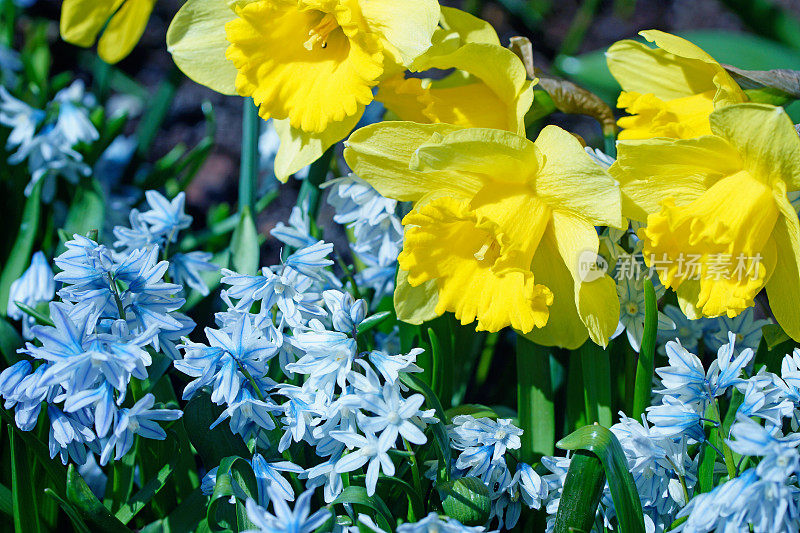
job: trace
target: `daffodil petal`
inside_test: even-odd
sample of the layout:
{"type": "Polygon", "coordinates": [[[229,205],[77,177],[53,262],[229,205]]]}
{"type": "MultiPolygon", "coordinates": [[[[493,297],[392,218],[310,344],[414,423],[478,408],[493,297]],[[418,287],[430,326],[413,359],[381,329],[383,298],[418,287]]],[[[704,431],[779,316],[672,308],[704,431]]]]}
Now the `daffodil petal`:
{"type": "Polygon", "coordinates": [[[129,54],[138,42],[144,31],[154,6],[155,0],[126,0],[122,6],[113,16],[106,27],[98,43],[98,55],[105,61],[112,64],[121,60],[129,54]]]}
{"type": "Polygon", "coordinates": [[[331,123],[326,130],[321,133],[311,133],[292,127],[289,120],[273,120],[274,127],[281,141],[278,152],[275,158],[274,167],[275,174],[279,181],[284,182],[292,175],[318,159],[330,147],[347,136],[363,115],[363,108],[360,112],[340,122],[331,123]]]}
{"type": "Polygon", "coordinates": [[[559,253],[574,281],[574,296],[578,314],[592,341],[601,346],[605,346],[618,325],[620,312],[620,305],[614,280],[607,275],[591,280],[581,280],[581,262],[597,254],[599,239],[594,226],[582,217],[554,212],[552,223],[553,233],[559,253]]]}
{"type": "Polygon", "coordinates": [[[224,56],[229,43],[226,37],[225,24],[236,17],[235,13],[229,8],[224,0],[188,0],[181,8],[172,20],[167,33],[167,47],[177,65],[189,78],[222,94],[236,95],[235,83],[237,71],[233,63],[224,56]]]}
{"type": "Polygon", "coordinates": [[[767,183],[773,183],[777,180],[784,181],[788,190],[800,190],[800,138],[791,120],[782,107],[751,103],[726,107],[714,112],[710,117],[711,127],[715,134],[725,138],[740,154],[746,168],[753,176],[767,183]]]}
{"type": "Polygon", "coordinates": [[[618,158],[609,170],[610,174],[619,181],[622,197],[622,215],[641,222],[647,221],[647,215],[661,210],[661,200],[670,196],[678,206],[694,201],[703,194],[715,183],[726,176],[734,174],[742,168],[741,158],[736,150],[724,139],[712,135],[693,139],[677,140],[654,139],[639,141],[618,142],[618,158]]]}
{"type": "Polygon", "coordinates": [[[419,325],[440,315],[436,311],[438,300],[438,286],[435,280],[425,282],[417,286],[413,286],[408,283],[408,272],[398,269],[394,299],[394,305],[397,318],[402,321],[414,325],[419,325]]]}
{"type": "Polygon", "coordinates": [[[110,18],[119,8],[125,0],[102,1],[92,0],[63,0],[60,22],[60,34],[65,41],[78,46],[89,47],[93,45],[98,35],[110,18]]]}
{"type": "Polygon", "coordinates": [[[536,281],[548,287],[554,294],[550,312],[551,318],[544,327],[535,329],[523,335],[537,344],[547,346],[557,346],[572,350],[581,346],[590,335],[578,313],[575,297],[575,283],[571,273],[561,258],[551,226],[545,233],[537,249],[532,265],[532,270],[536,281]]]}
{"type": "Polygon", "coordinates": [[[796,212],[786,198],[778,198],[778,204],[781,214],[775,226],[772,237],[776,250],[776,263],[766,287],[770,308],[779,324],[789,336],[800,342],[800,313],[798,313],[798,302],[800,302],[800,223],[796,212]]]}
{"type": "Polygon", "coordinates": [[[652,48],[645,44],[630,40],[619,41],[611,46],[606,54],[609,69],[625,91],[630,91],[642,94],[652,93],[661,100],[667,100],[685,97],[709,91],[719,92],[714,101],[724,105],[746,101],[746,96],[734,81],[714,59],[694,44],[682,38],[656,30],[640,32],[644,37],[656,44],[659,48],[652,48]]]}
{"type": "Polygon", "coordinates": [[[455,8],[442,6],[441,9],[441,24],[444,29],[456,33],[463,43],[482,43],[500,46],[501,44],[496,32],[491,24],[464,11],[455,8]]]}
{"type": "Polygon", "coordinates": [[[428,195],[443,195],[450,194],[456,197],[471,197],[483,186],[483,180],[476,176],[461,175],[450,170],[444,171],[422,172],[411,170],[409,166],[415,151],[422,145],[434,139],[440,139],[447,134],[460,129],[456,126],[445,124],[435,124],[427,125],[408,122],[385,122],[367,126],[352,133],[346,142],[344,157],[349,167],[384,196],[402,201],[417,201],[428,195]]]}
{"type": "Polygon", "coordinates": [[[575,137],[562,129],[554,126],[547,126],[541,132],[534,144],[544,156],[544,163],[536,175],[534,185],[537,196],[554,209],[573,213],[586,218],[594,224],[618,227],[622,227],[620,190],[613,178],[588,156],[575,137]],[[581,193],[575,194],[578,189],[581,193]]]}
{"type": "Polygon", "coordinates": [[[466,43],[450,53],[436,53],[435,48],[415,63],[414,70],[443,69],[455,68],[468,73],[479,80],[491,92],[484,92],[485,96],[495,96],[488,102],[473,94],[476,100],[469,100],[469,93],[465,96],[456,93],[456,99],[448,98],[448,91],[453,92],[466,84],[448,84],[448,79],[438,82],[433,82],[434,96],[438,96],[442,103],[438,110],[441,115],[447,113],[446,106],[453,102],[457,104],[458,109],[449,113],[463,116],[460,122],[470,126],[486,127],[491,126],[496,127],[498,118],[503,120],[502,128],[524,135],[524,116],[533,101],[533,86],[528,82],[526,70],[520,59],[512,52],[506,48],[490,44],[478,43],[466,43]],[[487,125],[487,116],[494,121],[487,125]]]}
{"type": "Polygon", "coordinates": [[[540,156],[535,145],[526,138],[508,131],[482,128],[471,128],[452,131],[443,137],[420,145],[411,157],[410,168],[420,171],[445,169],[465,175],[473,174],[482,175],[494,182],[508,182],[525,183],[538,171],[540,156]]]}
{"type": "Polygon", "coordinates": [[[440,14],[439,3],[435,0],[404,0],[400,3],[396,0],[359,0],[361,11],[371,30],[381,34],[398,55],[397,62],[403,65],[408,66],[431,46],[431,38],[438,25],[440,14]]]}

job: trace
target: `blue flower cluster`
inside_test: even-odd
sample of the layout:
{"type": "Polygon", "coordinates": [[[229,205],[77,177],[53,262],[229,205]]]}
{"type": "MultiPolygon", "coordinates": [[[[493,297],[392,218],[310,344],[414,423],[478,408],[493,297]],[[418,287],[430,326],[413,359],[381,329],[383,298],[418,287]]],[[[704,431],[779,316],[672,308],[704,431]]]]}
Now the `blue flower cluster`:
{"type": "Polygon", "coordinates": [[[448,428],[451,447],[457,452],[451,474],[451,479],[457,479],[469,476],[478,478],[488,487],[491,504],[491,509],[488,522],[497,519],[499,530],[514,528],[519,519],[523,503],[531,509],[539,509],[548,495],[548,487],[544,479],[529,465],[512,459],[516,466],[513,471],[509,468],[507,460],[508,451],[519,449],[521,445],[520,437],[523,431],[511,423],[511,419],[476,418],[470,415],[460,415],[453,418],[452,423],[448,428]]]}
{"type": "MultiPolygon", "coordinates": [[[[797,483],[800,472],[800,436],[795,432],[783,433],[787,424],[796,432],[800,402],[800,348],[784,358],[780,376],[761,368],[755,373],[751,369],[754,353],[751,348],[736,349],[737,334],[730,332],[727,343],[718,348],[717,356],[706,369],[698,356],[690,352],[678,341],[667,342],[665,348],[669,366],[656,368],[662,389],[655,391],[661,400],[650,407],[641,423],[620,413],[620,421],[611,428],[624,450],[640,496],[648,532],[679,531],[694,533],[721,531],[789,532],[800,529],[800,488],[797,483]],[[730,472],[712,491],[697,494],[700,443],[716,455],[715,474],[730,472]],[[719,400],[728,397],[735,421],[727,431],[720,417],[719,400]],[[720,436],[716,444],[707,439],[708,428],[720,436]]],[[[552,473],[544,476],[549,491],[546,507],[552,529],[570,458],[544,457],[542,463],[552,473]]],[[[599,511],[607,528],[615,514],[610,492],[606,486],[599,511]]]]}
{"type": "Polygon", "coordinates": [[[366,182],[354,174],[348,176],[330,180],[325,184],[329,189],[328,202],[336,212],[334,219],[337,223],[347,226],[352,232],[353,238],[352,250],[365,266],[357,275],[356,280],[359,286],[373,289],[375,293],[374,301],[380,301],[382,297],[393,293],[395,281],[397,258],[402,248],[403,228],[398,213],[398,201],[385,198],[366,182]]]}
{"type": "MultiPolygon", "coordinates": [[[[299,448],[312,449],[316,464],[305,470],[288,461],[267,462],[257,454],[251,464],[264,488],[259,491],[259,500],[248,503],[249,516],[256,524],[272,524],[274,530],[310,531],[318,526],[317,514],[307,517],[308,491],[299,496],[293,515],[284,502],[295,498],[295,493],[277,472],[292,472],[305,480],[307,491],[322,487],[325,501],[331,503],[344,489],[341,474],[364,469],[367,494],[374,495],[380,473],[393,476],[396,466],[389,452],[406,444],[424,444],[428,440],[423,429],[434,420],[433,411],[422,410],[423,395],[409,393],[401,384],[401,374],[421,371],[415,364],[419,348],[407,354],[394,354],[384,351],[389,345],[370,347],[359,330],[367,315],[367,303],[348,294],[331,270],[333,245],[312,238],[308,221],[296,208],[288,225],[280,224],[271,233],[294,251],[276,265],[262,268],[255,276],[223,269],[221,296],[228,310],[216,314],[216,327],[207,327],[203,344],[186,339],[179,348],[184,356],[174,363],[175,368],[193,379],[183,391],[186,400],[204,390],[210,391],[210,400],[225,408],[213,427],[227,419],[232,431],[253,442],[267,454],[277,451],[286,455],[299,448]],[[270,501],[274,509],[272,514],[265,510],[270,501]]],[[[206,477],[205,491],[213,491],[213,477],[206,477]]]]}
{"type": "MultiPolygon", "coordinates": [[[[0,373],[0,393],[7,409],[14,408],[16,425],[24,431],[32,431],[44,404],[50,421],[50,456],[59,454],[65,465],[69,459],[80,465],[86,463],[89,454],[97,454],[103,466],[112,458],[119,460],[132,448],[134,435],[152,439],[163,439],[167,436],[157,422],[178,419],[182,414],[180,410],[155,408],[155,397],[148,393],[129,401],[128,388],[131,379],[146,380],[154,355],[161,353],[177,358],[176,342],[194,329],[194,321],[178,311],[186,300],[180,295],[187,289],[182,285],[166,281],[165,276],[181,261],[173,256],[173,263],[159,258],[166,257],[167,243],[176,239],[177,233],[191,224],[191,218],[184,214],[182,192],[171,202],[155,191],[147,191],[148,211],[131,213],[132,228],[115,228],[117,240],[113,249],[79,234],[65,244],[67,250],[53,261],[60,270],[54,277],[42,253],[35,254],[31,266],[13,286],[9,303],[9,316],[23,319],[31,340],[19,353],[29,356],[0,373]],[[49,301],[49,324],[33,325],[33,319],[17,306],[17,301],[32,307],[53,299],[56,282],[61,286],[57,293],[61,301],[49,301]]],[[[197,285],[191,276],[172,275],[173,281],[185,281],[189,286],[197,285]]],[[[202,261],[202,267],[192,266],[191,271],[213,267],[202,261]]]]}
{"type": "Polygon", "coordinates": [[[27,161],[28,171],[31,177],[24,193],[29,196],[35,185],[44,178],[51,178],[44,182],[42,196],[47,200],[51,199],[55,192],[55,177],[62,176],[75,184],[82,176],[88,176],[92,171],[75,148],[82,143],[91,143],[99,138],[99,134],[89,118],[89,111],[95,104],[94,96],[86,93],[83,82],[78,80],[68,87],[59,91],[45,109],[36,109],[11,95],[5,87],[0,86],[0,123],[12,129],[6,143],[6,150],[14,152],[8,158],[8,164],[17,165],[27,161]]]}

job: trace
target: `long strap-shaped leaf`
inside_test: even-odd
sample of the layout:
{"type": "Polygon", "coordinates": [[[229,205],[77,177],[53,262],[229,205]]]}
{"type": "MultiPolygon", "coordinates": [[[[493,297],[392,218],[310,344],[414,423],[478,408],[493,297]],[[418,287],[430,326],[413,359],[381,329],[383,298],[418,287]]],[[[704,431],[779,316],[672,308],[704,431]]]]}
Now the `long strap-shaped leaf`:
{"type": "MultiPolygon", "coordinates": [[[[628,468],[628,463],[620,443],[611,431],[601,426],[596,425],[580,428],[557,443],[558,448],[569,450],[582,450],[594,454],[601,464],[609,485],[621,533],[644,533],[644,522],[640,498],[634,480],[628,468]]],[[[559,523],[562,513],[562,506],[565,506],[564,521],[568,518],[575,519],[575,512],[566,513],[567,507],[574,508],[583,504],[586,513],[591,513],[590,523],[594,518],[598,501],[576,501],[577,495],[568,491],[566,482],[559,507],[555,529],[556,533],[569,531],[571,527],[581,527],[582,523],[559,523]]],[[[591,463],[581,459],[581,463],[587,469],[591,467],[591,463]]],[[[582,498],[586,498],[587,493],[582,493],[582,498]]],[[[574,457],[585,457],[584,453],[574,457]]],[[[596,477],[597,473],[591,474],[596,477]]]]}
{"type": "Polygon", "coordinates": [[[92,531],[115,533],[131,533],[130,529],[112,514],[97,498],[92,492],[73,464],[68,466],[66,491],[67,501],[73,505],[87,524],[91,526],[92,531]]]}

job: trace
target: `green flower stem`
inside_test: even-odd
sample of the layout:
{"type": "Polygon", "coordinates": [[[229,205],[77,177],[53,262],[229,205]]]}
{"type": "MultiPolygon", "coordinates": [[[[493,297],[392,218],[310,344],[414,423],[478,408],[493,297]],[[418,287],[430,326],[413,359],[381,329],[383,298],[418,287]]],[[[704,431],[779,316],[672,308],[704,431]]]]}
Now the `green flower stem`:
{"type": "Polygon", "coordinates": [[[517,336],[516,357],[517,361],[518,413],[519,424],[523,431],[520,455],[522,461],[531,464],[541,455],[553,455],[555,443],[555,415],[550,368],[550,350],[533,343],[522,336],[517,336]]]}
{"type": "Polygon", "coordinates": [[[259,158],[258,145],[261,121],[257,109],[251,98],[244,98],[243,103],[243,109],[242,128],[243,132],[241,156],[239,191],[239,208],[240,212],[247,206],[251,213],[256,213],[255,201],[259,166],[259,158]]]}
{"type": "Polygon", "coordinates": [[[318,214],[321,195],[321,191],[320,187],[326,179],[331,166],[335,145],[324,152],[318,160],[311,164],[307,179],[303,181],[297,200],[297,205],[304,207],[310,220],[315,221],[318,214]]]}
{"type": "Polygon", "coordinates": [[[421,477],[418,462],[415,453],[411,447],[410,443],[403,437],[404,446],[409,455],[408,456],[409,463],[411,467],[412,477],[413,481],[417,494],[423,494],[421,477]]]}
{"type": "Polygon", "coordinates": [[[635,420],[640,420],[645,411],[646,407],[650,405],[652,383],[654,371],[654,363],[655,345],[658,317],[657,301],[652,283],[649,279],[644,279],[645,301],[645,318],[644,331],[637,365],[632,415],[635,420]]]}
{"type": "Polygon", "coordinates": [[[720,415],[719,407],[716,398],[713,398],[709,406],[710,410],[710,415],[709,419],[714,423],[720,440],[724,461],[729,478],[732,479],[737,476],[737,471],[735,461],[733,457],[732,451],[724,439],[726,439],[720,415]]]}

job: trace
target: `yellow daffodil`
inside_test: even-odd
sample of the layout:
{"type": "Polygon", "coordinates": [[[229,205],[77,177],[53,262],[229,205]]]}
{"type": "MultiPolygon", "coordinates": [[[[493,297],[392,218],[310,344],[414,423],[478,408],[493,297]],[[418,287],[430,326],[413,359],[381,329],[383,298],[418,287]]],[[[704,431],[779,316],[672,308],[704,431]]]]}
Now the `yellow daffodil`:
{"type": "Polygon", "coordinates": [[[409,307],[432,307],[436,315],[451,310],[464,325],[477,320],[478,330],[496,331],[509,325],[542,344],[575,348],[589,338],[604,345],[617,326],[619,308],[614,281],[604,274],[585,282],[580,271],[581,261],[598,253],[598,236],[594,225],[621,226],[620,193],[613,179],[587,155],[578,141],[566,131],[551,125],[545,128],[534,143],[514,132],[439,124],[426,125],[407,122],[386,122],[359,129],[349,137],[344,156],[351,168],[386,197],[415,203],[411,212],[404,218],[405,238],[399,261],[401,275],[409,284],[397,286],[396,307],[400,316],[409,307]],[[436,299],[435,307],[425,303],[425,298],[436,299]]]}
{"type": "Polygon", "coordinates": [[[69,43],[88,48],[93,45],[102,31],[98,44],[98,55],[107,63],[115,63],[125,58],[139,41],[148,21],[156,0],[64,0],[61,13],[60,28],[62,38],[69,43]]]}
{"type": "Polygon", "coordinates": [[[727,315],[732,318],[754,303],[754,297],[765,285],[772,311],[784,330],[795,339],[800,341],[800,315],[796,312],[800,297],[800,227],[797,214],[787,197],[787,191],[800,191],[800,138],[783,108],[760,104],[740,104],[719,109],[710,115],[710,125],[713,135],[684,140],[654,139],[619,143],[619,158],[609,171],[621,182],[623,214],[633,219],[647,222],[647,227],[640,230],[645,261],[657,271],[663,284],[676,290],[683,310],[690,317],[727,315]]]}
{"type": "Polygon", "coordinates": [[[275,163],[276,174],[282,180],[316,159],[329,147],[346,136],[356,124],[373,98],[373,88],[382,80],[402,71],[429,48],[440,16],[440,9],[437,0],[235,0],[188,0],[174,18],[167,35],[168,47],[176,63],[189,77],[222,93],[250,96],[259,107],[261,118],[274,118],[282,144],[275,163]]]}
{"type": "Polygon", "coordinates": [[[462,126],[501,129],[524,134],[524,117],[533,102],[533,82],[527,80],[525,67],[515,54],[502,46],[495,32],[489,24],[460,10],[442,7],[441,26],[433,36],[433,47],[415,61],[410,70],[420,72],[432,69],[457,69],[443,79],[406,78],[402,73],[380,83],[376,99],[380,101],[400,119],[422,123],[448,123],[462,126]]]}
{"type": "Polygon", "coordinates": [[[749,101],[742,90],[720,64],[709,55],[691,42],[671,34],[655,30],[639,32],[643,37],[656,44],[657,49],[632,40],[620,41],[611,46],[606,54],[609,69],[623,89],[617,105],[632,115],[620,119],[618,123],[622,130],[619,135],[619,139],[644,139],[656,137],[691,138],[711,133],[708,117],[717,108],[749,101]]]}

